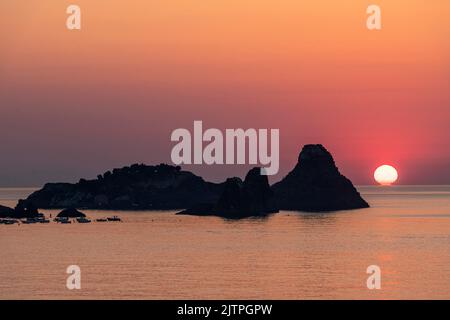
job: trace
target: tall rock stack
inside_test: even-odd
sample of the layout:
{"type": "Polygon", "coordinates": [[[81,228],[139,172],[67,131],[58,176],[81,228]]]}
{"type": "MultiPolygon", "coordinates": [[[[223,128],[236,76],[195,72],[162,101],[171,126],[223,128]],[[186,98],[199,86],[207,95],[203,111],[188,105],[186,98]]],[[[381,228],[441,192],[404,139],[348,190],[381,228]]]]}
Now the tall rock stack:
{"type": "Polygon", "coordinates": [[[343,210],[363,208],[369,207],[368,203],[363,199],[350,180],[341,174],[336,166],[332,156],[321,144],[317,145],[305,145],[300,153],[297,164],[293,170],[281,181],[273,185],[273,188],[279,209],[284,210],[296,210],[314,212],[343,210]]]}

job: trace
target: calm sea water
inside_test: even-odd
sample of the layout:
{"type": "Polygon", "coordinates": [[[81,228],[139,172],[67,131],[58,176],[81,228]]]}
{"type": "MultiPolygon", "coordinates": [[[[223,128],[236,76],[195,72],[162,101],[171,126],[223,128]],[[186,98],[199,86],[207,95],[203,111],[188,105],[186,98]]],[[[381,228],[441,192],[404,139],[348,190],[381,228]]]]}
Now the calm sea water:
{"type": "MultiPolygon", "coordinates": [[[[310,214],[294,212],[282,212],[266,219],[247,219],[239,221],[229,221],[214,217],[176,216],[173,211],[159,212],[116,212],[84,211],[92,218],[120,215],[125,222],[59,225],[55,223],[44,225],[0,225],[0,298],[75,299],[88,298],[141,299],[388,299],[450,298],[450,186],[401,186],[395,187],[359,187],[361,192],[371,205],[370,209],[324,214],[310,214]],[[66,267],[74,264],[81,267],[81,290],[70,291],[66,287],[66,267]],[[377,265],[382,269],[381,290],[368,290],[366,268],[370,265],[377,265]]],[[[14,206],[18,198],[27,196],[32,189],[0,189],[0,204],[14,206]]],[[[42,210],[47,214],[55,215],[58,211],[42,210]]]]}

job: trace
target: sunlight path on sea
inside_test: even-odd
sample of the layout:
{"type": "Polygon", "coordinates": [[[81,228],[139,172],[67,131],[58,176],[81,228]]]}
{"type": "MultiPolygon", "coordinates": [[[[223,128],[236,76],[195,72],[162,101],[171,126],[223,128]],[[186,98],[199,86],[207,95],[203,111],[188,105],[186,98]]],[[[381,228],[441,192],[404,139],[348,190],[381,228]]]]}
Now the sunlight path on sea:
{"type": "MultiPolygon", "coordinates": [[[[212,217],[176,216],[173,211],[139,212],[119,212],[85,211],[90,218],[97,218],[116,214],[122,217],[123,223],[101,223],[60,225],[53,222],[47,225],[0,225],[0,298],[50,298],[63,299],[102,298],[125,299],[297,299],[323,298],[327,299],[360,298],[450,298],[450,187],[361,187],[360,190],[373,208],[338,213],[312,214],[293,212],[282,212],[265,219],[250,219],[230,221],[212,217]],[[372,291],[366,288],[366,267],[373,264],[380,265],[382,272],[382,290],[372,291]],[[70,291],[66,287],[66,267],[72,264],[80,265],[82,272],[82,289],[70,291]]],[[[15,200],[13,191],[0,189],[0,204],[11,205],[15,200]]],[[[47,214],[55,215],[59,211],[43,210],[47,214]]]]}

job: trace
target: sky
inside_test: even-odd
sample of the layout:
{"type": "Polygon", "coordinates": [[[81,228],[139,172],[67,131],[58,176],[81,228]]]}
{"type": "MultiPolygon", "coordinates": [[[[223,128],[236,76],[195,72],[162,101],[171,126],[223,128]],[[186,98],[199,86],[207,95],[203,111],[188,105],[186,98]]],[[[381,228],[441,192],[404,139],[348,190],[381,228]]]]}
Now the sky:
{"type": "MultiPolygon", "coordinates": [[[[204,128],[280,128],[280,174],[270,179],[275,182],[293,168],[303,144],[321,143],[332,153],[340,170],[356,184],[373,184],[373,171],[381,164],[392,164],[399,172],[399,184],[450,184],[450,1],[446,0],[313,0],[154,0],[150,1],[126,0],[2,0],[0,6],[0,186],[40,186],[46,182],[74,182],[81,178],[91,178],[110,169],[134,163],[170,163],[171,132],[177,128],[192,129],[194,120],[202,120],[204,128]],[[366,10],[369,4],[378,4],[382,11],[382,30],[369,31],[366,26],[366,10]],[[72,3],[81,7],[81,30],[68,30],[66,9],[72,3]]],[[[211,181],[221,181],[230,176],[243,176],[249,166],[184,166],[211,181]]]]}

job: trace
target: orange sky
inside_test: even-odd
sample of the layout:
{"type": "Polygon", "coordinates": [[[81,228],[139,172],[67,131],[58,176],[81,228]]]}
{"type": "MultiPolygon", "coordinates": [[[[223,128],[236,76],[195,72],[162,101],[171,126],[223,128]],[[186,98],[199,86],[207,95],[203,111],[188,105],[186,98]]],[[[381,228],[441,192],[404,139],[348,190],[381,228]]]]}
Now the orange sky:
{"type": "MultiPolygon", "coordinates": [[[[170,132],[179,127],[192,128],[192,120],[203,120],[205,127],[228,128],[280,128],[281,176],[291,168],[303,143],[322,143],[333,153],[342,172],[359,184],[372,183],[372,171],[380,164],[389,163],[399,168],[400,184],[450,183],[450,41],[450,2],[446,0],[341,0],[288,1],[284,0],[156,0],[152,1],[86,0],[61,1],[47,0],[7,1],[0,2],[0,108],[2,119],[0,138],[2,153],[0,160],[0,185],[39,185],[46,181],[71,181],[82,176],[89,177],[111,168],[136,162],[155,163],[170,161],[170,132]],[[68,31],[65,26],[67,5],[75,3],[82,9],[82,31],[68,31]],[[382,9],[382,31],[369,31],[366,27],[366,9],[369,4],[378,4],[382,9]]],[[[248,168],[213,167],[209,168],[187,167],[215,181],[234,174],[242,175],[248,168]]]]}

